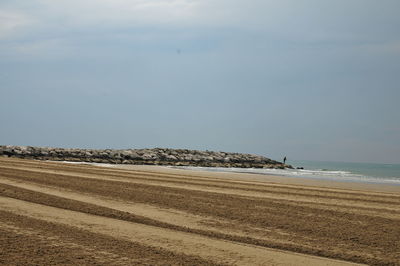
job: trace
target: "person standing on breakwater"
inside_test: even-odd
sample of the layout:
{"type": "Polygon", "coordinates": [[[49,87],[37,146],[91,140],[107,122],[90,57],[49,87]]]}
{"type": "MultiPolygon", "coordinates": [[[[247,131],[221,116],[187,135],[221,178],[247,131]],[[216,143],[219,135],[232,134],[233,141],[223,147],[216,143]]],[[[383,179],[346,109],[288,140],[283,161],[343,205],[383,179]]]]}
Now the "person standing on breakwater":
{"type": "Polygon", "coordinates": [[[285,156],[283,160],[283,164],[285,164],[287,159],[286,156],[285,156]]]}

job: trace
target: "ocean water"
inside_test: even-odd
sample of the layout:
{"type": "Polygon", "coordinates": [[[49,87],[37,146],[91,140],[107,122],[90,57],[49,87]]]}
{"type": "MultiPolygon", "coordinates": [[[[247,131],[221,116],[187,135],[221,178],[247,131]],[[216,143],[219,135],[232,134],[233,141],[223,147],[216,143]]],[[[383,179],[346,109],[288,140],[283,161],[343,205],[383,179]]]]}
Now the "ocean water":
{"type": "MultiPolygon", "coordinates": [[[[359,163],[341,162],[306,161],[288,161],[286,162],[296,168],[301,166],[305,169],[270,169],[248,168],[234,168],[212,167],[201,167],[179,166],[169,166],[172,168],[207,171],[226,172],[247,173],[294,177],[306,178],[313,179],[352,182],[356,182],[380,184],[395,185],[400,185],[400,164],[359,163]]],[[[83,164],[91,164],[106,167],[114,167],[117,165],[111,164],[79,162],[66,162],[64,163],[83,164]]]]}
{"type": "Polygon", "coordinates": [[[186,169],[225,172],[232,172],[253,173],[271,175],[306,178],[324,180],[370,183],[396,185],[400,185],[400,164],[389,164],[367,163],[332,162],[312,161],[287,161],[287,163],[292,165],[295,167],[302,167],[305,169],[268,169],[246,168],[229,168],[207,167],[185,167],[186,169]]]}

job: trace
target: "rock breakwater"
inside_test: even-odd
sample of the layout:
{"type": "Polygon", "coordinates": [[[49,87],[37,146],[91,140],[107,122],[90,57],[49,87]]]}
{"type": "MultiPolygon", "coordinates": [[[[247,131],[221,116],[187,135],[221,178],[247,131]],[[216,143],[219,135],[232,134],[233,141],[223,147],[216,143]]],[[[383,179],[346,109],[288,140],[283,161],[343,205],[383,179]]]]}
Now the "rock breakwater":
{"type": "Polygon", "coordinates": [[[224,152],[203,151],[183,149],[153,148],[154,149],[81,149],[21,146],[0,146],[0,156],[45,160],[83,162],[119,164],[154,165],[189,166],[216,167],[258,168],[293,168],[289,166],[262,156],[248,154],[224,152]]]}

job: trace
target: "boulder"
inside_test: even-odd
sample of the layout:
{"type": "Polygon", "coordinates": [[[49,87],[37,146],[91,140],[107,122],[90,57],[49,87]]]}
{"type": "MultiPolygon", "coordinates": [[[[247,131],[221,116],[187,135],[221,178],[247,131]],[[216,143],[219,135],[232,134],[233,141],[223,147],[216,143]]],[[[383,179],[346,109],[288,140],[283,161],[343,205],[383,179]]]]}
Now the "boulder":
{"type": "Polygon", "coordinates": [[[0,155],[3,156],[25,158],[32,158],[42,160],[60,160],[86,162],[109,163],[165,165],[186,166],[226,167],[263,168],[293,168],[292,166],[283,164],[265,157],[257,155],[223,152],[203,151],[183,149],[167,149],[163,148],[145,149],[122,149],[117,150],[107,149],[100,150],[88,149],[71,149],[43,147],[17,146],[0,146],[0,155]]]}

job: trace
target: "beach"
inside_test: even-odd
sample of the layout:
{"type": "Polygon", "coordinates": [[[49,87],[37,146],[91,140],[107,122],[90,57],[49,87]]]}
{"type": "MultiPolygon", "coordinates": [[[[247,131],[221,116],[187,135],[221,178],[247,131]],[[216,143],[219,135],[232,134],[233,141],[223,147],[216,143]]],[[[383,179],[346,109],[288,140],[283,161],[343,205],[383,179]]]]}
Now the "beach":
{"type": "Polygon", "coordinates": [[[244,173],[230,173],[188,170],[157,166],[76,164],[0,157],[0,264],[9,265],[17,264],[134,265],[345,265],[358,264],[381,265],[400,265],[400,186],[311,179],[244,173]]]}

